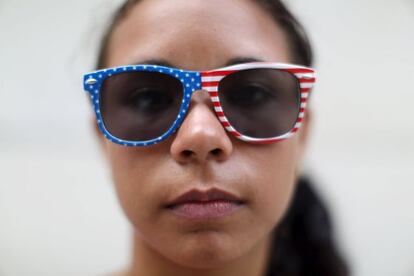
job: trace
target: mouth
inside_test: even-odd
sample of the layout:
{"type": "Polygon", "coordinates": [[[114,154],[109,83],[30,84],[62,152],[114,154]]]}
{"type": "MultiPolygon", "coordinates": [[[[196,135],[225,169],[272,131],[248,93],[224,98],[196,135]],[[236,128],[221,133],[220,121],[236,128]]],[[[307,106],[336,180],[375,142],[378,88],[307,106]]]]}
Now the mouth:
{"type": "Polygon", "coordinates": [[[241,209],[245,205],[245,201],[233,194],[229,192],[215,188],[214,188],[204,191],[193,189],[181,195],[165,205],[164,207],[173,214],[181,218],[193,220],[201,220],[219,218],[229,215],[241,209]]]}

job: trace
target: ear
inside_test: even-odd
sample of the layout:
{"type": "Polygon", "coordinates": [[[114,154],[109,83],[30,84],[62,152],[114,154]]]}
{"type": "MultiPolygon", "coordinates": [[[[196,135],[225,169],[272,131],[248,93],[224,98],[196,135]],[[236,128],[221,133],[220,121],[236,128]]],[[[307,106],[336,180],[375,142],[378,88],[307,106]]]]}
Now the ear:
{"type": "Polygon", "coordinates": [[[313,111],[309,108],[308,108],[305,114],[305,116],[303,120],[302,125],[298,133],[298,159],[300,163],[303,159],[306,153],[308,142],[309,144],[310,134],[311,130],[313,121],[313,111]]]}

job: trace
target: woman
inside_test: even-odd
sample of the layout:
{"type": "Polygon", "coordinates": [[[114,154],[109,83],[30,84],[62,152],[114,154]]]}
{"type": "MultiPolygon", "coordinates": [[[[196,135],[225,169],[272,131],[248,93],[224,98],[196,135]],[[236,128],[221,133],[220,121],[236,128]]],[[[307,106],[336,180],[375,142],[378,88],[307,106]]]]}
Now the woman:
{"type": "Polygon", "coordinates": [[[311,49],[301,27],[281,2],[274,0],[191,0],[143,0],[126,2],[117,13],[103,40],[97,66],[99,71],[85,75],[85,89],[89,92],[96,115],[97,134],[110,165],[119,201],[134,230],[134,245],[131,266],[121,275],[238,275],[348,275],[346,266],[335,247],[326,210],[306,179],[300,177],[299,165],[305,149],[309,133],[310,113],[304,109],[314,80],[311,49]]]}

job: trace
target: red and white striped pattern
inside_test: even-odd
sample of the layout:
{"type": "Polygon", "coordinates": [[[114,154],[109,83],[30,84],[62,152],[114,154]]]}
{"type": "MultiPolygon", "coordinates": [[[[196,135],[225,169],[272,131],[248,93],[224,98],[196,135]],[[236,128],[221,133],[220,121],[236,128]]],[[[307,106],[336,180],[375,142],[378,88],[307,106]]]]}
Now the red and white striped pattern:
{"type": "Polygon", "coordinates": [[[201,72],[202,89],[208,92],[212,101],[216,113],[220,121],[224,128],[238,138],[242,140],[257,143],[270,143],[288,138],[298,131],[302,124],[305,114],[308,99],[311,91],[316,80],[314,70],[306,67],[288,64],[280,63],[255,62],[253,63],[248,63],[231,66],[211,71],[201,72]],[[291,131],[278,137],[266,138],[255,138],[246,136],[241,134],[235,129],[233,127],[225,116],[221,104],[219,100],[218,89],[219,82],[226,76],[237,71],[249,69],[254,69],[256,68],[266,68],[277,69],[289,72],[295,75],[300,83],[301,97],[301,105],[297,120],[291,131]]]}
{"type": "Polygon", "coordinates": [[[225,116],[218,96],[218,85],[221,80],[226,76],[237,71],[233,70],[214,70],[216,71],[202,72],[201,75],[202,89],[208,91],[208,92],[213,103],[214,108],[217,115],[222,125],[231,133],[237,137],[243,136],[235,130],[231,125],[225,116]]]}

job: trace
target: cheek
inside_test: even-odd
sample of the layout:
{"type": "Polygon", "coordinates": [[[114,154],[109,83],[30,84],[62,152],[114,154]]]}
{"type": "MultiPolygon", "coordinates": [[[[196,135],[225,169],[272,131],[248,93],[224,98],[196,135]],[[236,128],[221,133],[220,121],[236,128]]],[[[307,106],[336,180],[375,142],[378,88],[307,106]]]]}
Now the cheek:
{"type": "Polygon", "coordinates": [[[155,210],[153,206],[155,207],[153,194],[157,192],[156,187],[152,183],[155,176],[156,178],[154,167],[159,166],[159,158],[157,154],[157,150],[152,149],[151,154],[149,154],[147,149],[135,148],[129,148],[116,145],[110,145],[107,149],[113,180],[120,204],[125,214],[133,225],[138,225],[144,221],[148,221],[153,218],[155,210]]]}
{"type": "Polygon", "coordinates": [[[296,171],[298,164],[298,153],[295,139],[282,142],[266,150],[261,154],[255,154],[255,179],[256,187],[254,197],[253,212],[257,214],[257,219],[263,220],[256,223],[261,224],[269,226],[274,226],[278,224],[285,213],[293,194],[296,177],[296,171]]]}

